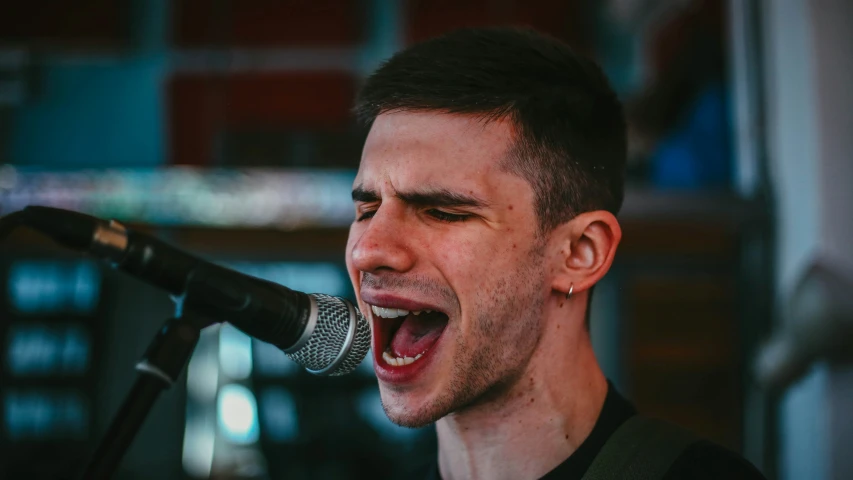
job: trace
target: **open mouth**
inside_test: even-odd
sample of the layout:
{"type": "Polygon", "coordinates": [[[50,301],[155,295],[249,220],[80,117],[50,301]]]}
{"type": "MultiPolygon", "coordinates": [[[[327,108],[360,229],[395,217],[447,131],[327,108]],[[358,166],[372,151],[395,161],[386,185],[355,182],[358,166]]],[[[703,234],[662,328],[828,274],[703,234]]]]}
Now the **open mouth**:
{"type": "Polygon", "coordinates": [[[382,361],[392,367],[401,367],[413,364],[422,360],[430,351],[439,339],[448,323],[448,317],[445,313],[435,310],[420,310],[412,311],[371,305],[374,320],[375,344],[376,351],[381,353],[382,361]]]}

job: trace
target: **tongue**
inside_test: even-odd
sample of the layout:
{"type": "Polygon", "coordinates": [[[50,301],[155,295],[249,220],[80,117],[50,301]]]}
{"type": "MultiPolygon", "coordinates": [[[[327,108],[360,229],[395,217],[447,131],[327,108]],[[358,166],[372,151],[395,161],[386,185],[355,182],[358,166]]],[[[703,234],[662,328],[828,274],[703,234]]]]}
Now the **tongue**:
{"type": "Polygon", "coordinates": [[[436,312],[428,314],[424,313],[419,315],[409,314],[394,335],[391,342],[390,348],[395,357],[399,358],[408,356],[413,358],[417,355],[426,351],[437,341],[447,324],[447,316],[436,312]]]}

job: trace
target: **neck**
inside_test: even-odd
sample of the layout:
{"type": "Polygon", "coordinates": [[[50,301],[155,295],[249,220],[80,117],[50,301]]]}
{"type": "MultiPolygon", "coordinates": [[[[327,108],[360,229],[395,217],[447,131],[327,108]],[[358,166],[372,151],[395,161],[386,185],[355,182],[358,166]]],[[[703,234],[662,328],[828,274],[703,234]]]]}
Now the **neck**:
{"type": "Polygon", "coordinates": [[[607,384],[593,353],[588,333],[582,326],[584,299],[569,303],[569,312],[559,306],[560,300],[549,306],[550,313],[561,315],[547,324],[539,344],[523,374],[498,397],[449,415],[438,421],[436,427],[439,445],[439,466],[442,477],[448,480],[466,478],[510,479],[539,478],[567,459],[590,434],[601,411],[607,391],[607,384]]]}

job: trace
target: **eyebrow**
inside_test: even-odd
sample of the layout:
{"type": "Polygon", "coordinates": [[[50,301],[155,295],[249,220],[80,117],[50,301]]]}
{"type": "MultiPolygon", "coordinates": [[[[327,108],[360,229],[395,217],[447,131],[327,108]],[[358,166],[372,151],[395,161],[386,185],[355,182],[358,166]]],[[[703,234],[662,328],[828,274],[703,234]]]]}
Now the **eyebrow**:
{"type": "Polygon", "coordinates": [[[380,197],[376,191],[370,190],[365,189],[361,184],[352,190],[352,198],[353,202],[364,202],[366,203],[379,201],[380,197]]]}
{"type": "MultiPolygon", "coordinates": [[[[397,192],[396,197],[411,205],[423,207],[427,206],[438,207],[463,207],[483,208],[488,206],[487,202],[475,196],[460,193],[441,188],[424,188],[424,189],[407,192],[397,192]]],[[[352,198],[354,202],[375,202],[381,200],[379,195],[376,191],[365,189],[361,184],[353,189],[352,194],[352,198]]]]}

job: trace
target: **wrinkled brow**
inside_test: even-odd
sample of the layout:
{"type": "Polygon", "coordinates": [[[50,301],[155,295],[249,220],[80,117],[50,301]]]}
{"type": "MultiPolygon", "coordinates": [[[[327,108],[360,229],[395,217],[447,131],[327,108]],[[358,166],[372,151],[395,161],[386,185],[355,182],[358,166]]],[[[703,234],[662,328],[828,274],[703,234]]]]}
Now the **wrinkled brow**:
{"type": "Polygon", "coordinates": [[[352,198],[353,202],[362,202],[366,203],[375,202],[380,200],[380,196],[376,191],[370,190],[365,189],[361,184],[353,189],[352,194],[352,198]]]}
{"type": "MultiPolygon", "coordinates": [[[[411,205],[418,206],[449,207],[459,207],[464,206],[478,208],[483,208],[489,206],[487,202],[475,196],[452,191],[440,188],[427,188],[408,192],[397,192],[396,197],[411,205]]],[[[352,190],[352,198],[354,202],[375,202],[380,200],[380,196],[377,191],[365,189],[363,186],[359,185],[352,190]]]]}

